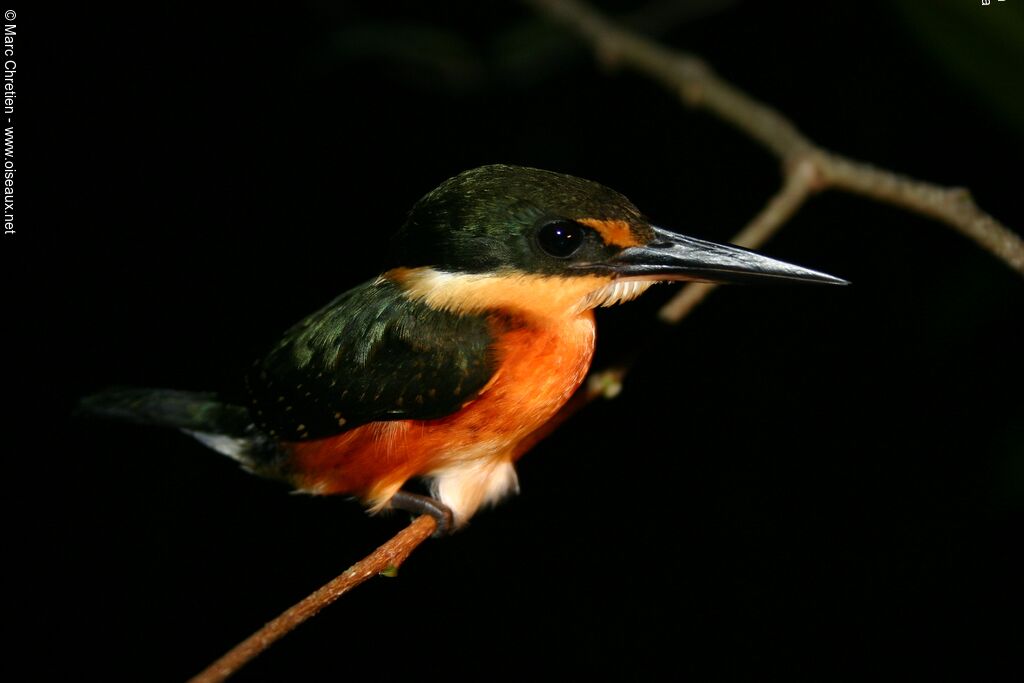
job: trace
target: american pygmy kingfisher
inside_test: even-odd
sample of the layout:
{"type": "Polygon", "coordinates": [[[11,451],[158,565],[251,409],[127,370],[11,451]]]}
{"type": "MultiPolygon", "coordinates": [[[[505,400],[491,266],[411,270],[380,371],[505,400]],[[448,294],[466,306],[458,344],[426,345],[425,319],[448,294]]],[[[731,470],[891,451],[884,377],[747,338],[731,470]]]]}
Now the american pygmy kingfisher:
{"type": "Polygon", "coordinates": [[[443,530],[462,525],[484,504],[494,503],[517,489],[517,446],[549,421],[576,391],[588,371],[595,345],[594,308],[632,300],[657,281],[690,280],[713,282],[783,280],[838,284],[845,281],[741,249],[684,236],[653,226],[625,196],[594,182],[548,171],[493,164],[468,171],[447,180],[416,203],[393,242],[394,268],[344,293],[294,326],[247,372],[248,406],[226,404],[214,395],[167,390],[115,390],[83,399],[83,412],[183,429],[257,474],[283,479],[302,492],[355,495],[374,512],[389,507],[432,512],[443,530]],[[431,498],[402,491],[405,482],[418,476],[430,483],[431,498]]]}

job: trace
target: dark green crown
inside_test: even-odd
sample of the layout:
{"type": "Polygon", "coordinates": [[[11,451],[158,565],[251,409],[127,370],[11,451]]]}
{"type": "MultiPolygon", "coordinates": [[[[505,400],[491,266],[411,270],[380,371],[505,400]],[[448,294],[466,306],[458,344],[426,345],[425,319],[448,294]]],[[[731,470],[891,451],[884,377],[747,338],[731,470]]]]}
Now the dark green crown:
{"type": "Polygon", "coordinates": [[[409,267],[429,266],[448,271],[476,273],[510,269],[538,273],[562,273],[571,265],[574,271],[583,272],[586,263],[601,263],[622,249],[618,246],[606,244],[595,230],[573,222],[579,219],[624,221],[641,242],[649,240],[654,233],[637,208],[623,195],[597,183],[567,175],[532,168],[503,165],[489,165],[466,171],[444,182],[417,202],[393,241],[394,265],[409,267]]]}

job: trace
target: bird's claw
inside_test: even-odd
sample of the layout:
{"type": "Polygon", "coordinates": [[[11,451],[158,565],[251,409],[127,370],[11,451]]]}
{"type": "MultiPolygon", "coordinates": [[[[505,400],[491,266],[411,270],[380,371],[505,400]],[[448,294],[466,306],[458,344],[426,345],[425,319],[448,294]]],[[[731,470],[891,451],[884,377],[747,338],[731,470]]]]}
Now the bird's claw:
{"type": "Polygon", "coordinates": [[[390,500],[390,507],[410,512],[416,514],[427,514],[435,519],[437,527],[431,537],[440,538],[448,535],[455,530],[454,516],[452,511],[447,505],[432,497],[399,490],[390,500]]]}

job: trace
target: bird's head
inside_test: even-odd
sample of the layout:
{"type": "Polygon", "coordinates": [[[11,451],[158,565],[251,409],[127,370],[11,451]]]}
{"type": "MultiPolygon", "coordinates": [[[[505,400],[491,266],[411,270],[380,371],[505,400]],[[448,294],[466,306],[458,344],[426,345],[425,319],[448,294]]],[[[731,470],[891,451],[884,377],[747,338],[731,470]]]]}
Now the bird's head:
{"type": "Polygon", "coordinates": [[[491,165],[469,170],[447,180],[416,203],[393,243],[397,267],[387,273],[411,295],[434,307],[463,312],[504,308],[545,315],[562,315],[633,299],[654,282],[677,280],[724,282],[783,280],[840,284],[843,280],[735,247],[691,238],[653,226],[625,196],[595,182],[544,170],[504,165],[491,165]]]}

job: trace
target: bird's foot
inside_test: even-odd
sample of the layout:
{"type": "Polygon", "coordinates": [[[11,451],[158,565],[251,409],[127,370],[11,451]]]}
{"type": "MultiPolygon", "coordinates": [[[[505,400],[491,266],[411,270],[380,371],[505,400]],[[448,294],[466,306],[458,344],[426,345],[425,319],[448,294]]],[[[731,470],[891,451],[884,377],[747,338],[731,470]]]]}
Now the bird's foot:
{"type": "Polygon", "coordinates": [[[432,537],[439,538],[448,535],[455,530],[454,516],[452,511],[447,505],[432,497],[399,490],[389,501],[390,507],[417,514],[428,514],[435,519],[437,528],[432,537]]]}

